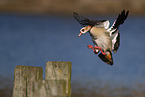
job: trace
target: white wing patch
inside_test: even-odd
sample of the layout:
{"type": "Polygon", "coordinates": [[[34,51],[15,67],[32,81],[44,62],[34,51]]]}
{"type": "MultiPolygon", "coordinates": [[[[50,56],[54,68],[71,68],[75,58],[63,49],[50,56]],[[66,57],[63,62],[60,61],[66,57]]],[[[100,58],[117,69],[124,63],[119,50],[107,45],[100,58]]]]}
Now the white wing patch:
{"type": "Polygon", "coordinates": [[[107,30],[109,33],[110,31],[110,36],[112,36],[112,34],[115,30],[116,31],[117,28],[115,29],[112,27],[115,25],[116,21],[117,20],[115,20],[112,26],[108,29],[107,30]]]}
{"type": "Polygon", "coordinates": [[[115,46],[114,48],[116,41],[117,43],[117,38],[119,33],[118,28],[113,28],[114,24],[115,26],[116,21],[117,20],[115,20],[112,26],[108,29],[107,30],[110,34],[110,36],[112,40],[112,50],[114,50],[115,46]]]}
{"type": "Polygon", "coordinates": [[[112,50],[114,50],[114,46],[117,40],[118,33],[116,33],[111,37],[113,38],[112,41],[112,50]]]}
{"type": "Polygon", "coordinates": [[[110,25],[110,23],[108,19],[107,21],[103,22],[105,30],[106,29],[108,29],[110,25]]]}

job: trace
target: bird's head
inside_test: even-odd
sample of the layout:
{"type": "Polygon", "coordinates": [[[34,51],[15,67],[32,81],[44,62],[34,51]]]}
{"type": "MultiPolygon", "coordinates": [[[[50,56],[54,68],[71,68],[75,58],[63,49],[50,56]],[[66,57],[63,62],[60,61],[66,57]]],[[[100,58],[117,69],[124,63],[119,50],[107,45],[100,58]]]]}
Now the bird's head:
{"type": "Polygon", "coordinates": [[[84,34],[91,30],[91,26],[87,26],[83,27],[80,31],[80,34],[77,36],[79,37],[84,34]]]}

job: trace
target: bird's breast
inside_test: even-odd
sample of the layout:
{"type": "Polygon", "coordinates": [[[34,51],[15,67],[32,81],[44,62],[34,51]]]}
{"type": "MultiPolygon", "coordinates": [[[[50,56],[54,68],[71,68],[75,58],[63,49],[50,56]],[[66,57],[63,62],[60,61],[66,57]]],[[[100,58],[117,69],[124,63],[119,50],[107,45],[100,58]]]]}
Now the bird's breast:
{"type": "Polygon", "coordinates": [[[106,30],[103,28],[92,27],[92,29],[90,31],[90,35],[94,41],[95,40],[101,38],[105,38],[106,36],[106,30]]]}
{"type": "Polygon", "coordinates": [[[105,50],[112,48],[111,47],[111,39],[109,33],[108,34],[104,28],[97,28],[95,27],[90,30],[90,35],[95,45],[100,47],[105,50]]]}

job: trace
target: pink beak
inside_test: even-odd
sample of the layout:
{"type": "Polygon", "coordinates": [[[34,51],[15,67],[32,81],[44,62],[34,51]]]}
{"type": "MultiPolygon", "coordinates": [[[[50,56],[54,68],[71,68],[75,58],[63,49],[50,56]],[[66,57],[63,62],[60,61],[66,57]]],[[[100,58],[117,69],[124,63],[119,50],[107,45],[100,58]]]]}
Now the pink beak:
{"type": "Polygon", "coordinates": [[[81,33],[77,36],[79,37],[83,34],[81,33]]]}

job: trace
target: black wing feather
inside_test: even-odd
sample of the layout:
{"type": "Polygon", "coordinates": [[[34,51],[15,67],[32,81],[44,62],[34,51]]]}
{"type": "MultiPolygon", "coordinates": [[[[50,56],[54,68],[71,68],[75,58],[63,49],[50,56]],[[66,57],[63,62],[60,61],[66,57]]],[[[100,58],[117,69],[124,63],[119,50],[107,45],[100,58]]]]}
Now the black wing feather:
{"type": "Polygon", "coordinates": [[[73,15],[76,20],[82,25],[85,26],[85,25],[89,25],[93,26],[97,24],[98,22],[99,21],[89,19],[85,17],[78,14],[79,13],[74,12],[73,15]]]}
{"type": "Polygon", "coordinates": [[[125,10],[124,10],[120,13],[122,14],[119,14],[118,18],[117,18],[115,23],[113,27],[114,29],[118,27],[119,27],[120,24],[123,24],[127,17],[128,17],[129,11],[125,12],[125,10]]]}

